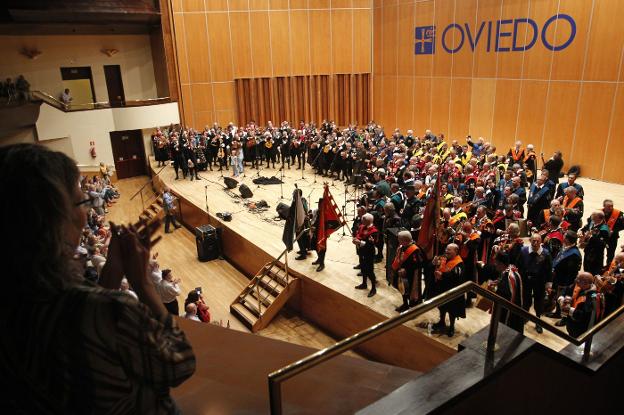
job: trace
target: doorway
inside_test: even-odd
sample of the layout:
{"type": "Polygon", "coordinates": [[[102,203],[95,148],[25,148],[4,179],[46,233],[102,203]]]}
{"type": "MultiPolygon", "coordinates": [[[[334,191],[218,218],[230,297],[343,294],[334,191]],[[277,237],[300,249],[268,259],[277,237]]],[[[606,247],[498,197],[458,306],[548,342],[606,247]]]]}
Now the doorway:
{"type": "Polygon", "coordinates": [[[92,109],[95,101],[95,95],[91,67],[60,67],[63,89],[64,90],[69,88],[72,99],[68,107],[75,109],[92,109]]]}
{"type": "Polygon", "coordinates": [[[111,143],[115,166],[118,179],[127,178],[147,174],[144,145],[143,140],[142,130],[129,130],[125,131],[110,131],[111,143]]]}
{"type": "Polygon", "coordinates": [[[122,78],[121,73],[120,65],[104,65],[104,71],[109,101],[111,107],[120,107],[125,105],[125,96],[122,78]]]}

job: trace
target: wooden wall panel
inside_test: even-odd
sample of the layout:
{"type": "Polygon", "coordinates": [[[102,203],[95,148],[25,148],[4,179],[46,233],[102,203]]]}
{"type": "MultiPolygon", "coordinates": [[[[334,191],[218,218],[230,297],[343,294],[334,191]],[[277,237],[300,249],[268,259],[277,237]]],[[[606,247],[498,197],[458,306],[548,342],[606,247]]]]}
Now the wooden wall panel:
{"type": "Polygon", "coordinates": [[[310,73],[310,36],[309,19],[308,10],[303,11],[291,11],[290,16],[291,22],[290,39],[292,51],[291,52],[291,63],[292,73],[305,74],[310,73]]]}
{"type": "Polygon", "coordinates": [[[624,2],[617,0],[602,0],[594,3],[591,28],[588,44],[584,79],[598,81],[614,81],[618,80],[618,69],[621,61],[616,57],[621,55],[624,42],[624,30],[621,30],[620,16],[624,16],[624,2]]]}
{"type": "Polygon", "coordinates": [[[497,54],[492,52],[495,47],[495,42],[488,41],[495,38],[496,28],[496,22],[501,16],[501,0],[479,0],[477,14],[477,22],[486,22],[483,28],[483,33],[481,38],[475,48],[474,70],[472,74],[476,77],[495,77],[497,68],[496,62],[497,58],[497,54]]]}
{"type": "MultiPolygon", "coordinates": [[[[513,35],[511,35],[514,29],[514,25],[513,20],[517,18],[527,16],[529,9],[529,0],[518,0],[511,2],[505,1],[502,5],[502,9],[501,20],[508,23],[501,24],[500,34],[511,34],[508,36],[501,36],[499,42],[499,48],[513,50],[513,35]]],[[[520,52],[512,52],[500,52],[496,55],[498,59],[497,78],[520,78],[522,73],[524,54],[520,52]]],[[[527,36],[531,35],[529,31],[531,27],[529,24],[519,24],[516,45],[521,46],[527,44],[527,36]]]]}
{"type": "Polygon", "coordinates": [[[464,137],[470,134],[470,111],[472,83],[472,79],[452,79],[450,100],[450,114],[448,134],[449,138],[453,139],[457,139],[462,143],[464,137]]]}
{"type": "Polygon", "coordinates": [[[396,127],[397,101],[396,99],[397,83],[397,77],[384,77],[381,79],[382,85],[382,108],[381,106],[382,113],[380,118],[384,121],[385,130],[389,132],[396,127]]]}
{"type": "Polygon", "coordinates": [[[205,0],[204,2],[206,9],[206,11],[228,11],[228,0],[205,0]]]}
{"type": "Polygon", "coordinates": [[[194,113],[194,119],[193,124],[195,128],[202,129],[207,126],[207,127],[211,127],[215,120],[215,113],[212,111],[199,111],[194,113]]]}
{"type": "Polygon", "coordinates": [[[382,74],[382,35],[383,29],[382,27],[383,21],[382,17],[383,9],[378,8],[372,10],[373,17],[372,40],[373,44],[372,61],[372,68],[373,73],[378,74],[382,74]]]}
{"type": "Polygon", "coordinates": [[[371,51],[373,34],[372,17],[372,10],[353,10],[353,19],[354,23],[353,28],[353,35],[354,39],[353,46],[353,66],[352,71],[355,73],[370,73],[372,70],[372,49],[371,51]]]}
{"type": "Polygon", "coordinates": [[[232,42],[233,74],[234,78],[253,77],[252,54],[251,40],[250,23],[250,14],[246,12],[230,13],[230,23],[232,27],[236,27],[236,30],[232,30],[231,37],[232,42]]]}
{"type": "MultiPolygon", "coordinates": [[[[541,40],[541,36],[539,35],[534,47],[524,52],[522,52],[524,56],[523,78],[532,80],[539,79],[548,79],[550,74],[551,65],[553,57],[553,53],[537,42],[541,40]]],[[[559,0],[545,0],[537,1],[531,0],[528,17],[536,22],[538,28],[542,28],[547,20],[552,16],[557,14],[559,0]]],[[[554,40],[554,33],[556,25],[553,24],[546,33],[548,41],[551,45],[554,40]]]]}
{"type": "Polygon", "coordinates": [[[291,59],[290,30],[289,13],[286,11],[274,11],[270,13],[270,24],[271,44],[270,48],[272,56],[273,76],[282,76],[291,74],[292,72],[290,65],[291,59]]]}
{"type": "Polygon", "coordinates": [[[482,136],[489,141],[492,136],[492,127],[493,107],[495,98],[496,82],[494,79],[473,79],[471,94],[470,133],[476,137],[482,136]]]}
{"type": "Polygon", "coordinates": [[[404,34],[414,32],[414,20],[415,4],[401,4],[398,8],[398,26],[399,38],[396,47],[398,50],[398,63],[397,74],[400,76],[413,76],[414,72],[416,59],[414,59],[414,36],[407,36],[404,34]]]}
{"type": "Polygon", "coordinates": [[[604,159],[602,177],[603,180],[613,182],[621,182],[624,175],[624,163],[621,162],[624,160],[624,146],[621,144],[624,143],[624,88],[618,86],[616,95],[612,112],[612,118],[610,122],[610,132],[608,144],[604,150],[604,159]]]}
{"type": "Polygon", "coordinates": [[[191,88],[189,84],[185,85],[181,85],[181,101],[183,109],[184,118],[182,122],[187,125],[194,125],[193,116],[193,102],[191,96],[191,88]]]}
{"type": "MultiPolygon", "coordinates": [[[[576,35],[573,42],[566,48],[565,53],[554,53],[551,79],[569,80],[580,79],[582,74],[589,28],[592,5],[593,1],[581,0],[567,0],[560,2],[559,12],[573,16],[576,23],[576,35]]],[[[571,25],[564,19],[557,20],[555,41],[554,45],[560,45],[570,38],[571,30],[571,25]]]]}
{"type": "Polygon", "coordinates": [[[251,40],[253,57],[253,76],[257,78],[262,77],[268,77],[272,76],[272,57],[271,53],[269,16],[268,12],[251,12],[250,15],[252,23],[252,42],[251,40]]]}
{"type": "Polygon", "coordinates": [[[269,9],[269,0],[249,0],[249,6],[250,10],[263,10],[265,11],[269,9]]]}
{"type": "MultiPolygon", "coordinates": [[[[434,1],[428,1],[426,2],[419,2],[415,4],[415,27],[434,25],[434,1]]],[[[415,74],[418,76],[431,76],[433,68],[433,55],[415,55],[412,49],[410,56],[416,61],[415,74]]],[[[408,36],[415,41],[415,30],[413,30],[409,33],[402,33],[402,36],[408,36]]]]}
{"type": "Polygon", "coordinates": [[[497,80],[496,91],[496,95],[494,109],[492,135],[491,140],[501,150],[511,146],[516,140],[515,136],[518,111],[521,82],[516,80],[497,80]]]}
{"type": "Polygon", "coordinates": [[[397,74],[397,68],[398,52],[397,48],[398,40],[398,32],[397,28],[398,18],[398,8],[395,4],[394,6],[383,7],[383,23],[381,27],[382,33],[382,46],[381,51],[382,67],[381,74],[385,76],[388,75],[393,76],[397,74]]]}
{"type": "Polygon", "coordinates": [[[208,83],[203,83],[201,84],[197,83],[190,85],[193,102],[193,107],[194,111],[198,112],[213,111],[213,102],[212,85],[208,83]]]}
{"type": "Polygon", "coordinates": [[[228,17],[228,13],[208,13],[206,16],[208,26],[209,38],[210,60],[213,64],[211,66],[213,81],[231,81],[233,78],[233,72],[231,62],[230,34],[228,17]]]}
{"type": "Polygon", "coordinates": [[[326,74],[331,72],[331,44],[330,19],[329,11],[320,10],[310,10],[310,43],[311,59],[312,73],[317,74],[326,74]]]}
{"type": "MultiPolygon", "coordinates": [[[[457,52],[453,54],[452,76],[456,77],[472,77],[474,55],[470,45],[470,41],[464,33],[464,46],[457,52]]],[[[475,31],[473,28],[477,27],[477,16],[475,12],[479,0],[455,0],[454,21],[460,24],[468,24],[471,28],[471,33],[475,31]]],[[[461,42],[461,36],[457,31],[453,31],[454,37],[454,44],[457,45],[461,42]]],[[[474,35],[472,35],[474,43],[474,35]]]]}
{"type": "Polygon", "coordinates": [[[207,41],[206,24],[205,19],[203,14],[184,14],[184,27],[188,30],[192,31],[192,36],[187,36],[187,54],[189,58],[189,65],[190,82],[206,82],[211,81],[208,49],[206,46],[207,41]]]}
{"type": "Polygon", "coordinates": [[[602,174],[602,163],[598,162],[603,158],[609,132],[609,125],[611,118],[611,111],[616,85],[604,83],[585,83],[582,88],[581,97],[573,149],[570,155],[570,159],[575,160],[575,164],[580,164],[582,175],[593,178],[600,178],[602,174]]]}
{"type": "Polygon", "coordinates": [[[353,15],[351,10],[336,10],[331,12],[332,36],[332,42],[333,66],[332,73],[353,73],[353,15]]]}
{"type": "Polygon", "coordinates": [[[580,84],[573,82],[558,82],[551,83],[546,108],[546,115],[544,133],[541,146],[546,156],[557,150],[562,151],[564,160],[568,166],[570,161],[569,159],[576,120],[577,107],[580,90],[580,84]]]}
{"type": "Polygon", "coordinates": [[[175,44],[178,69],[179,82],[182,84],[189,84],[186,44],[186,40],[184,26],[184,18],[182,14],[174,14],[174,38],[176,39],[175,44]]]}
{"type": "Polygon", "coordinates": [[[436,26],[436,52],[434,55],[433,72],[434,76],[450,76],[453,56],[451,53],[447,53],[443,47],[444,43],[448,49],[453,50],[458,46],[454,44],[455,39],[455,35],[458,30],[454,29],[449,30],[445,37],[443,28],[454,22],[454,1],[436,1],[434,5],[434,23],[436,26]]]}
{"type": "Polygon", "coordinates": [[[397,125],[403,132],[407,130],[413,128],[413,123],[414,89],[415,78],[411,77],[398,78],[397,88],[399,92],[397,98],[398,102],[397,109],[397,125]]]}
{"type": "Polygon", "coordinates": [[[229,7],[229,11],[248,11],[249,9],[249,1],[247,0],[229,0],[228,7],[229,7]]]}
{"type": "Polygon", "coordinates": [[[203,12],[204,10],[204,0],[183,0],[181,1],[182,5],[182,10],[185,12],[203,12]]]}
{"type": "Polygon", "coordinates": [[[289,8],[289,0],[270,0],[269,5],[271,10],[284,10],[289,8]]]}
{"type": "Polygon", "coordinates": [[[429,78],[419,78],[415,78],[414,93],[414,123],[413,128],[416,135],[424,134],[425,130],[430,128],[431,108],[431,82],[429,78]]]}
{"type": "Polygon", "coordinates": [[[234,82],[228,82],[224,83],[213,83],[214,93],[214,100],[215,110],[225,110],[234,109],[236,103],[234,82]]]}
{"type": "Polygon", "coordinates": [[[526,144],[530,143],[534,144],[536,151],[540,151],[541,144],[546,111],[546,104],[548,89],[548,82],[544,81],[522,81],[520,95],[518,113],[516,138],[523,141],[526,144]]]}
{"type": "Polygon", "coordinates": [[[446,136],[448,135],[450,100],[451,78],[432,78],[432,89],[431,93],[433,98],[431,106],[431,130],[436,133],[442,133],[446,136]]]}
{"type": "Polygon", "coordinates": [[[331,0],[331,8],[351,8],[352,6],[352,0],[331,0]]]}

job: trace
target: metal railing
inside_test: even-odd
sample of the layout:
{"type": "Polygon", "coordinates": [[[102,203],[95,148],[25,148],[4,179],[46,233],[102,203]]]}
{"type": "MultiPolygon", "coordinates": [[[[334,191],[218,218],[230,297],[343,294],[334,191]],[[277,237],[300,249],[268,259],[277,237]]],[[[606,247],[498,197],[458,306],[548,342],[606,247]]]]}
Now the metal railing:
{"type": "Polygon", "coordinates": [[[60,110],[68,112],[120,107],[129,107],[154,105],[171,102],[171,97],[154,98],[137,100],[125,100],[118,106],[114,106],[108,101],[86,103],[74,104],[73,103],[67,104],[47,93],[39,90],[36,90],[31,92],[34,98],[38,98],[60,110]]]}
{"type": "MultiPolygon", "coordinates": [[[[149,185],[153,183],[155,177],[156,177],[168,166],[166,165],[165,165],[152,176],[153,177],[148,181],[134,194],[130,197],[130,201],[131,200],[135,199],[139,194],[141,198],[142,208],[142,210],[145,210],[145,205],[146,205],[144,196],[143,195],[143,190],[149,185]]],[[[156,199],[158,198],[158,194],[154,195],[156,196],[150,198],[150,204],[156,199]]]]}
{"type": "Polygon", "coordinates": [[[624,304],[578,337],[572,337],[567,333],[492,292],[472,282],[467,282],[450,290],[394,317],[386,320],[370,327],[317,352],[269,374],[268,379],[271,414],[282,414],[281,383],[332,358],[415,318],[431,310],[470,292],[478,294],[492,301],[493,305],[486,348],[488,354],[494,353],[499,321],[502,308],[527,320],[539,324],[542,328],[567,341],[577,346],[585,344],[583,356],[584,361],[589,359],[593,336],[624,312],[624,304]]]}

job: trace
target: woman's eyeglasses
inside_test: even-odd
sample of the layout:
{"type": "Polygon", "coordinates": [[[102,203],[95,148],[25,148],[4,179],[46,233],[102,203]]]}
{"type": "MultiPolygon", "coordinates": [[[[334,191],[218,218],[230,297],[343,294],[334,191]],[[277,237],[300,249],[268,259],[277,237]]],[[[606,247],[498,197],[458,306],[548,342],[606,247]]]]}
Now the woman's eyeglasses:
{"type": "Polygon", "coordinates": [[[87,198],[79,202],[75,203],[76,208],[77,207],[81,206],[86,207],[91,207],[91,202],[93,201],[89,198],[87,198]]]}

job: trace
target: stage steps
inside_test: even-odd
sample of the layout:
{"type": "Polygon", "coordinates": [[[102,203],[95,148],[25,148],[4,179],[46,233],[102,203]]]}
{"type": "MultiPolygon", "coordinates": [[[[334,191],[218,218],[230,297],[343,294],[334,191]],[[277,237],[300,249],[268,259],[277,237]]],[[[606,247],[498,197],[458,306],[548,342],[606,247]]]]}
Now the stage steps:
{"type": "Polygon", "coordinates": [[[277,262],[266,263],[230,306],[230,312],[254,333],[266,327],[298,289],[299,285],[299,280],[288,275],[287,266],[277,262]]]}
{"type": "Polygon", "coordinates": [[[156,219],[156,218],[160,219],[164,219],[164,215],[163,200],[161,195],[155,198],[143,211],[139,216],[139,218],[148,222],[156,219]]]}

